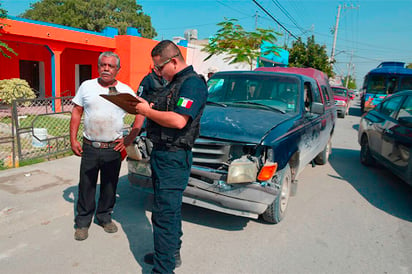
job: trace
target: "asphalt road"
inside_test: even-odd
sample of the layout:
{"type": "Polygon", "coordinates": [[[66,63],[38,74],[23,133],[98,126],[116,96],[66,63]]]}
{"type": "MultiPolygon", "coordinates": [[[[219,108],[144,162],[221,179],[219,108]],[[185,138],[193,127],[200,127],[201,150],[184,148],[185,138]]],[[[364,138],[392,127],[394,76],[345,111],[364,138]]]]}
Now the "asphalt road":
{"type": "MultiPolygon", "coordinates": [[[[383,273],[412,273],[412,188],[383,168],[366,168],[360,164],[357,135],[360,113],[356,100],[348,117],[338,120],[329,164],[313,168],[309,165],[300,176],[297,195],[291,199],[286,218],[278,225],[267,224],[260,220],[253,220],[224,214],[188,205],[183,205],[183,230],[182,266],[175,271],[179,274],[208,273],[383,273]]],[[[150,213],[152,197],[131,187],[127,181],[127,164],[123,164],[114,219],[120,228],[117,234],[107,234],[96,223],[91,226],[88,239],[82,242],[73,240],[73,211],[76,198],[79,163],[79,158],[74,156],[39,164],[0,172],[0,273],[103,273],[150,273],[151,267],[143,263],[143,255],[153,249],[150,213]]]]}

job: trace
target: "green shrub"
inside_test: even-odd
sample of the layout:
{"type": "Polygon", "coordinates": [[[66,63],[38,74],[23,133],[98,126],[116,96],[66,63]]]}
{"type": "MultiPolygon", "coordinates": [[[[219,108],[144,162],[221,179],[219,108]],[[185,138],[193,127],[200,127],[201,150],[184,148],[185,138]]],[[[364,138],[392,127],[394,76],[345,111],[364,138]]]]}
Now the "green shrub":
{"type": "Polygon", "coordinates": [[[36,96],[32,89],[30,87],[27,81],[22,79],[17,78],[14,78],[10,79],[0,80],[0,98],[1,102],[7,104],[11,104],[12,100],[17,99],[32,99],[36,98],[36,96]]]}

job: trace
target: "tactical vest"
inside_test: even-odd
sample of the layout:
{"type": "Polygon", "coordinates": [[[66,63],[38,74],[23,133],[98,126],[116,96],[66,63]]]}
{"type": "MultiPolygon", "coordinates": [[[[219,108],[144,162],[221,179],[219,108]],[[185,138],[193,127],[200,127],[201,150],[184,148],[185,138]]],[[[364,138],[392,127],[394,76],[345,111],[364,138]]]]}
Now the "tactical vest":
{"type": "Polygon", "coordinates": [[[153,72],[149,74],[150,79],[151,83],[151,89],[150,93],[156,93],[160,92],[164,89],[166,82],[163,78],[161,78],[158,76],[153,72]]]}
{"type": "MultiPolygon", "coordinates": [[[[163,127],[148,118],[147,123],[147,135],[154,144],[170,147],[192,148],[195,140],[199,136],[200,120],[203,109],[202,109],[195,119],[189,119],[185,127],[181,129],[163,127]]],[[[152,108],[161,111],[174,111],[179,97],[179,91],[184,81],[190,77],[200,77],[194,72],[190,72],[178,78],[161,91],[155,94],[150,94],[148,101],[154,104],[152,108]]]]}

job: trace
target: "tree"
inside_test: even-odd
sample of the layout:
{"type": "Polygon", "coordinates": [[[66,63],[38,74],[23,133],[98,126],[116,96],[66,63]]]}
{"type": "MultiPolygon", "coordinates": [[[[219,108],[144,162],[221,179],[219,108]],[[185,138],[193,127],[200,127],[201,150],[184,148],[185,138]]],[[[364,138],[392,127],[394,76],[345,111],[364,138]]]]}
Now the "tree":
{"type": "MultiPolygon", "coordinates": [[[[13,53],[14,55],[18,55],[17,54],[13,49],[8,46],[8,44],[2,41],[0,41],[0,51],[1,55],[7,58],[12,58],[5,52],[13,53]]],[[[2,22],[1,23],[1,19],[6,18],[7,14],[7,11],[2,8],[0,2],[0,27],[7,25],[2,22]]],[[[1,36],[1,32],[0,34],[1,36]]]]}
{"type": "Polygon", "coordinates": [[[42,0],[30,5],[32,7],[21,15],[24,18],[63,25],[93,31],[100,32],[107,26],[118,28],[120,34],[126,34],[126,27],[133,27],[138,28],[143,38],[154,38],[157,34],[151,24],[151,18],[142,12],[142,6],[137,4],[135,0],[108,0],[104,1],[98,0],[42,0]]]}
{"type": "MultiPolygon", "coordinates": [[[[280,35],[272,30],[259,28],[254,31],[248,32],[244,30],[242,26],[235,23],[239,20],[233,19],[225,19],[225,21],[216,24],[221,27],[217,32],[215,36],[210,39],[208,44],[201,50],[210,54],[204,60],[206,61],[214,55],[225,54],[229,55],[223,59],[229,62],[229,64],[240,63],[245,63],[249,64],[251,71],[257,59],[261,54],[261,44],[265,41],[274,44],[277,40],[276,35],[280,35]]],[[[264,55],[272,52],[279,56],[278,51],[279,47],[273,45],[273,46],[265,48],[264,55]]]]}
{"type": "Polygon", "coordinates": [[[345,76],[342,82],[343,82],[343,85],[346,86],[346,82],[347,84],[347,88],[350,89],[355,89],[357,88],[356,81],[350,74],[349,76],[345,76]],[[348,84],[347,82],[348,81],[348,84]]]}
{"type": "Polygon", "coordinates": [[[325,45],[321,46],[321,45],[315,43],[315,39],[313,35],[307,38],[307,44],[303,43],[300,37],[292,43],[292,47],[289,49],[289,66],[294,67],[311,67],[322,71],[326,73],[330,77],[334,76],[331,63],[330,64],[325,45]]]}

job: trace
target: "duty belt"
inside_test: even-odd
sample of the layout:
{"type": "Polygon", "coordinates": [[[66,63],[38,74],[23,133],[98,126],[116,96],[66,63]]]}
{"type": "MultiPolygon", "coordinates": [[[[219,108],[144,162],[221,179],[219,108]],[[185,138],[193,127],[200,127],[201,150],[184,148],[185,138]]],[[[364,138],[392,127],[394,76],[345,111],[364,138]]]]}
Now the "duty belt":
{"type": "Polygon", "coordinates": [[[171,151],[187,150],[191,150],[191,148],[190,147],[185,145],[179,146],[169,144],[165,144],[153,143],[153,148],[154,150],[171,151]]]}
{"type": "Polygon", "coordinates": [[[108,148],[113,148],[118,144],[115,142],[104,142],[92,141],[85,138],[83,138],[83,143],[90,145],[95,148],[107,149],[108,148]]]}

